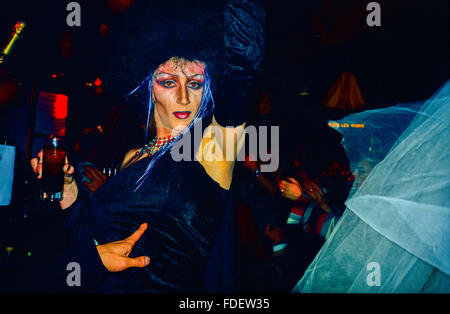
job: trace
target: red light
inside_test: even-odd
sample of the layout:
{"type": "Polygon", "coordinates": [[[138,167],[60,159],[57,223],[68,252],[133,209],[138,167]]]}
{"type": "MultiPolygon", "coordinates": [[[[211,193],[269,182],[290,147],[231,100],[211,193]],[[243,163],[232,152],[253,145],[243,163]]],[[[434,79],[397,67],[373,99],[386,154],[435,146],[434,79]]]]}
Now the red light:
{"type": "Polygon", "coordinates": [[[54,105],[54,111],[53,116],[57,119],[66,119],[67,115],[68,97],[65,95],[61,94],[57,94],[56,97],[54,105]]]}
{"type": "Polygon", "coordinates": [[[106,36],[108,33],[108,26],[104,24],[101,24],[100,27],[100,31],[103,36],[106,36]]]}
{"type": "Polygon", "coordinates": [[[110,10],[115,14],[122,12],[128,9],[133,4],[134,0],[107,0],[107,4],[110,10]]]}
{"type": "Polygon", "coordinates": [[[53,73],[52,78],[56,78],[57,76],[58,75],[54,74],[53,73]]]}
{"type": "Polygon", "coordinates": [[[101,82],[100,78],[97,78],[94,83],[94,85],[98,87],[99,86],[102,84],[102,80],[101,82]]]}

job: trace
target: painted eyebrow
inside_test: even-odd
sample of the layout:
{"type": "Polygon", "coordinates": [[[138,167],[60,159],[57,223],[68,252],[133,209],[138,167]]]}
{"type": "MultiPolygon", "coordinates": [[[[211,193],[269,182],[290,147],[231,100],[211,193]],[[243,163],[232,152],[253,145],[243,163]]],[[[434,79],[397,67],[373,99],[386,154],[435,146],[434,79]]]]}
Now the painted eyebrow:
{"type": "Polygon", "coordinates": [[[165,75],[170,76],[174,76],[178,77],[178,75],[176,74],[169,73],[163,72],[159,72],[161,73],[156,74],[156,78],[157,77],[165,75]]]}
{"type": "MultiPolygon", "coordinates": [[[[159,72],[155,77],[156,78],[158,78],[162,76],[172,76],[179,77],[179,75],[177,74],[163,72],[159,72]]],[[[188,76],[186,75],[187,78],[192,79],[192,78],[201,79],[203,80],[204,79],[204,75],[202,74],[195,74],[191,76],[188,76]]]]}
{"type": "Polygon", "coordinates": [[[192,76],[187,76],[190,78],[197,78],[204,79],[204,75],[202,74],[196,74],[192,76]]]}

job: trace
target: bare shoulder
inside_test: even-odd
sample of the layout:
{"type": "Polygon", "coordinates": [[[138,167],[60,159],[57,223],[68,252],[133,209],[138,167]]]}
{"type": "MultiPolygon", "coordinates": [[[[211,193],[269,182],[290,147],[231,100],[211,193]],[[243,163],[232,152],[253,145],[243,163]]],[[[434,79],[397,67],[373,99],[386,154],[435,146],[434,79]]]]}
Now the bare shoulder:
{"type": "Polygon", "coordinates": [[[140,149],[141,148],[135,148],[131,149],[126,153],[121,166],[121,169],[125,168],[130,162],[136,154],[140,149]]]}
{"type": "Polygon", "coordinates": [[[196,155],[196,159],[203,167],[207,174],[223,188],[227,190],[230,188],[235,161],[238,153],[242,147],[245,139],[244,132],[245,122],[243,125],[233,128],[220,126],[213,116],[213,122],[206,128],[196,155]]]}

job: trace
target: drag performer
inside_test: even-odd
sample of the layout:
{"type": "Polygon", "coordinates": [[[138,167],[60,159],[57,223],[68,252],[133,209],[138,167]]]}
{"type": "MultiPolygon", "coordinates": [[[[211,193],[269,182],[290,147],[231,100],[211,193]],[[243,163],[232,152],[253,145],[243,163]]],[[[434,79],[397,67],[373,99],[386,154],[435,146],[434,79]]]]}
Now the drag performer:
{"type": "Polygon", "coordinates": [[[88,200],[78,188],[75,181],[65,186],[64,199],[61,203],[63,221],[74,243],[89,240],[102,244],[116,241],[126,237],[143,222],[148,222],[148,229],[133,248],[133,256],[149,256],[151,261],[150,266],[145,268],[131,268],[122,272],[111,272],[95,291],[107,293],[158,293],[216,291],[208,283],[208,277],[214,277],[215,267],[221,263],[216,254],[234,239],[228,233],[230,221],[230,188],[236,155],[243,143],[243,133],[247,108],[254,100],[264,47],[264,11],[259,1],[216,1],[212,4],[199,1],[173,1],[169,4],[152,5],[136,3],[130,11],[117,19],[116,28],[111,27],[112,39],[108,69],[113,72],[109,78],[110,86],[119,92],[132,91],[128,96],[131,103],[148,103],[146,144],[127,153],[123,162],[121,171],[104,185],[88,200]],[[185,156],[190,151],[189,157],[179,161],[173,159],[175,148],[185,156]],[[194,142],[195,132],[198,128],[203,133],[200,143],[194,142]],[[231,160],[226,159],[228,146],[234,149],[231,160]]]}

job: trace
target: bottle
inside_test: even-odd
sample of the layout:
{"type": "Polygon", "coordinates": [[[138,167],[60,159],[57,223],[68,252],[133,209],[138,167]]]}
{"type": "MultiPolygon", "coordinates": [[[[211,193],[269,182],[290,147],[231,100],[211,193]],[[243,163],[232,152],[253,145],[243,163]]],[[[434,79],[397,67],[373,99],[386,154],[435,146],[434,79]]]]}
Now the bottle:
{"type": "Polygon", "coordinates": [[[18,82],[16,76],[14,75],[16,66],[10,59],[12,50],[16,42],[21,36],[21,34],[25,26],[25,22],[18,21],[13,28],[10,38],[0,50],[0,109],[4,107],[10,103],[10,102],[17,94],[21,85],[21,82],[18,82]]]}
{"type": "Polygon", "coordinates": [[[12,50],[15,43],[21,36],[21,34],[23,30],[26,25],[23,21],[18,21],[13,28],[10,39],[9,40],[3,48],[0,54],[0,64],[1,64],[5,63],[7,58],[11,53],[12,50]]]}

